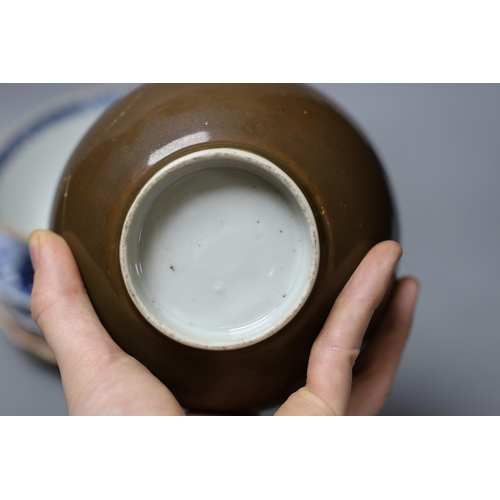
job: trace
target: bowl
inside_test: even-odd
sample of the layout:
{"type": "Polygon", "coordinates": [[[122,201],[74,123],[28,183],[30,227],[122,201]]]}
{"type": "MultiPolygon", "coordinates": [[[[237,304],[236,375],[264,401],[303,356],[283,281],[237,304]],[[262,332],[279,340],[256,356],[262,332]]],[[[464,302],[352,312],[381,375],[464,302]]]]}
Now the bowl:
{"type": "Polygon", "coordinates": [[[91,125],[110,104],[125,92],[121,87],[103,88],[97,87],[64,95],[36,110],[9,128],[0,139],[0,328],[9,338],[26,350],[51,363],[56,362],[39,329],[32,319],[30,311],[30,299],[33,280],[33,273],[28,248],[28,236],[34,229],[49,228],[52,205],[62,172],[72,152],[91,125]]]}
{"type": "Polygon", "coordinates": [[[76,258],[89,296],[102,322],[116,342],[166,384],[186,409],[207,412],[234,412],[265,407],[281,401],[304,382],[309,351],[336,298],[363,257],[378,242],[395,237],[394,209],[386,177],[375,153],[359,132],[324,96],[303,85],[275,84],[155,84],[138,88],[107,110],[79,143],[64,172],[54,202],[52,228],[66,239],[76,258]]]}

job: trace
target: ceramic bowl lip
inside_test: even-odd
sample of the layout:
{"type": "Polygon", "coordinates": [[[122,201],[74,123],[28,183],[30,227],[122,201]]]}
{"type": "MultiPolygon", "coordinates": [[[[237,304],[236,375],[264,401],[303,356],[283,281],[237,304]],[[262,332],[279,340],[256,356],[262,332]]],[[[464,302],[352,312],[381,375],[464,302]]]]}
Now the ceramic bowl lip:
{"type": "Polygon", "coordinates": [[[270,337],[279,331],[291,321],[301,309],[307,301],[315,284],[318,273],[320,257],[319,233],[314,214],[306,197],[299,187],[284,171],[271,161],[257,154],[235,147],[216,147],[189,153],[170,161],[158,170],[146,183],[133,201],[123,223],[119,247],[119,258],[122,277],[129,296],[141,315],[158,331],[177,342],[200,349],[211,350],[229,350],[243,348],[259,342],[270,337]],[[201,341],[195,339],[184,333],[180,333],[162,322],[150,311],[136,291],[133,285],[133,280],[129,271],[130,264],[127,250],[130,231],[136,214],[142,203],[156,186],[166,178],[181,169],[205,160],[212,160],[217,158],[231,159],[252,164],[255,167],[263,170],[289,191],[298,204],[304,215],[309,231],[311,243],[311,260],[307,279],[305,284],[292,306],[288,308],[284,316],[267,328],[252,335],[248,338],[231,340],[226,342],[205,339],[201,341]]]}
{"type": "MultiPolygon", "coordinates": [[[[79,112],[106,104],[106,109],[117,100],[127,93],[126,85],[120,84],[105,87],[98,84],[93,87],[80,89],[68,92],[58,98],[52,99],[23,115],[0,133],[0,172],[5,168],[11,155],[18,151],[32,137],[44,128],[79,112]]],[[[29,236],[0,217],[0,230],[17,241],[27,244],[29,236]]]]}

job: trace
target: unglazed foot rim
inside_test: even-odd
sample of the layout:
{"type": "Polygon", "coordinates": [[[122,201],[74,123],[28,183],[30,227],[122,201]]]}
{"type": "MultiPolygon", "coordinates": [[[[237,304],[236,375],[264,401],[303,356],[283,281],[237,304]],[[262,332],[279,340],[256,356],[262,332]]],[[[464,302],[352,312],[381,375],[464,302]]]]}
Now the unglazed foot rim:
{"type": "MultiPolygon", "coordinates": [[[[145,319],[160,332],[177,342],[200,349],[217,350],[237,349],[257,343],[275,334],[292,320],[308,299],[317,277],[320,252],[317,226],[311,207],[297,184],[275,164],[259,155],[235,148],[214,148],[187,154],[168,163],[149,179],[131,205],[122,228],[119,254],[122,276],[130,298],[145,319]],[[228,278],[229,287],[225,290],[223,281],[216,281],[205,296],[208,305],[212,299],[217,303],[217,293],[231,293],[232,289],[242,290],[252,302],[271,304],[268,314],[256,304],[255,310],[262,314],[249,322],[231,326],[215,325],[206,328],[201,324],[192,326],[198,316],[191,322],[176,316],[177,311],[164,312],[152,297],[158,298],[150,291],[156,286],[161,287],[165,280],[176,280],[180,291],[186,282],[173,273],[179,269],[167,257],[174,253],[167,247],[162,250],[160,265],[155,253],[143,241],[156,241],[168,246],[168,240],[160,240],[160,234],[168,235],[168,227],[174,227],[177,215],[189,205],[174,205],[177,193],[186,191],[191,208],[196,196],[193,186],[216,185],[219,173],[223,181],[226,174],[239,182],[226,194],[234,199],[241,188],[239,205],[248,217],[241,226],[235,210],[230,213],[231,227],[238,238],[230,240],[226,247],[221,246],[221,250],[239,249],[243,253],[247,246],[272,268],[269,280],[264,271],[253,292],[246,292],[247,288],[239,286],[240,280],[228,278]],[[296,237],[301,244],[293,261],[288,252],[295,243],[281,243],[282,232],[280,222],[288,213],[293,221],[286,222],[287,238],[296,237]],[[273,277],[276,268],[272,255],[277,254],[278,249],[288,251],[284,257],[291,267],[283,272],[282,277],[273,277]],[[256,219],[254,228],[249,225],[248,218],[255,213],[261,213],[266,203],[270,203],[269,218],[267,225],[256,219]],[[256,181],[253,187],[261,188],[261,198],[254,202],[250,189],[240,187],[254,177],[256,181]],[[172,217],[156,224],[152,220],[161,217],[161,206],[171,206],[172,217]],[[261,234],[269,246],[267,251],[260,243],[248,238],[255,233],[258,240],[261,234]],[[289,288],[282,296],[281,286],[289,288]],[[249,245],[243,245],[242,240],[250,241],[249,245]]],[[[217,195],[212,193],[205,203],[206,210],[201,211],[195,228],[200,244],[187,245],[186,255],[177,249],[177,259],[192,259],[192,266],[179,266],[187,279],[198,285],[189,269],[195,267],[197,252],[201,246],[204,227],[216,222],[207,215],[213,207],[219,209],[214,200],[217,195]]],[[[218,262],[229,273],[230,264],[213,249],[208,263],[218,262]]],[[[247,264],[255,266],[256,273],[243,272],[243,276],[254,282],[253,274],[261,276],[257,260],[247,264]]],[[[188,240],[191,233],[183,230],[188,219],[179,219],[178,226],[188,240]]],[[[221,309],[221,316],[228,312],[228,318],[233,310],[221,309]]],[[[238,261],[234,252],[229,255],[229,260],[238,261]]],[[[229,294],[225,300],[228,305],[233,304],[229,294]]],[[[209,283],[208,273],[200,278],[209,283]]],[[[172,296],[173,285],[165,288],[172,296]]]]}

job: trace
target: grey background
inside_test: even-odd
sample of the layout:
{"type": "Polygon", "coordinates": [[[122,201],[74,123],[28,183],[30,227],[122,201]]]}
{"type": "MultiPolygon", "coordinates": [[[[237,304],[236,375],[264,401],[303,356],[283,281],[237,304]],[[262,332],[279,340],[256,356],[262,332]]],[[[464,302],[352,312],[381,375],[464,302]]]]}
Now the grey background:
{"type": "MultiPolygon", "coordinates": [[[[421,281],[421,293],[413,330],[392,391],[382,415],[500,415],[500,330],[498,321],[500,308],[500,266],[497,261],[500,254],[500,198],[500,85],[449,85],[373,85],[317,84],[317,88],[321,89],[354,120],[370,141],[382,160],[392,185],[400,215],[404,255],[398,273],[415,275],[421,281]]],[[[58,373],[10,344],[5,337],[0,336],[0,415],[66,415],[66,407],[58,373]]],[[[89,86],[72,84],[24,85],[0,84],[0,134],[22,115],[66,92],[89,86]]]]}

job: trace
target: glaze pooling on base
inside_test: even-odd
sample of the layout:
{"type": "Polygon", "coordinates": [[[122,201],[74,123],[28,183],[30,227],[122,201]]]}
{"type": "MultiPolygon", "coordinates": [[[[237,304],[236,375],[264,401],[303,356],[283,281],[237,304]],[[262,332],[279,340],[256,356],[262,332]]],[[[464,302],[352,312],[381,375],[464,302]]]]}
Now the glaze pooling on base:
{"type": "Polygon", "coordinates": [[[147,320],[163,333],[182,343],[206,349],[232,349],[255,343],[275,333],[295,315],[308,297],[316,276],[319,254],[314,218],[305,198],[290,178],[268,160],[240,150],[224,148],[204,151],[186,156],[164,167],[148,182],[132,205],[125,223],[121,243],[121,262],[123,276],[131,298],[147,320]]]}

